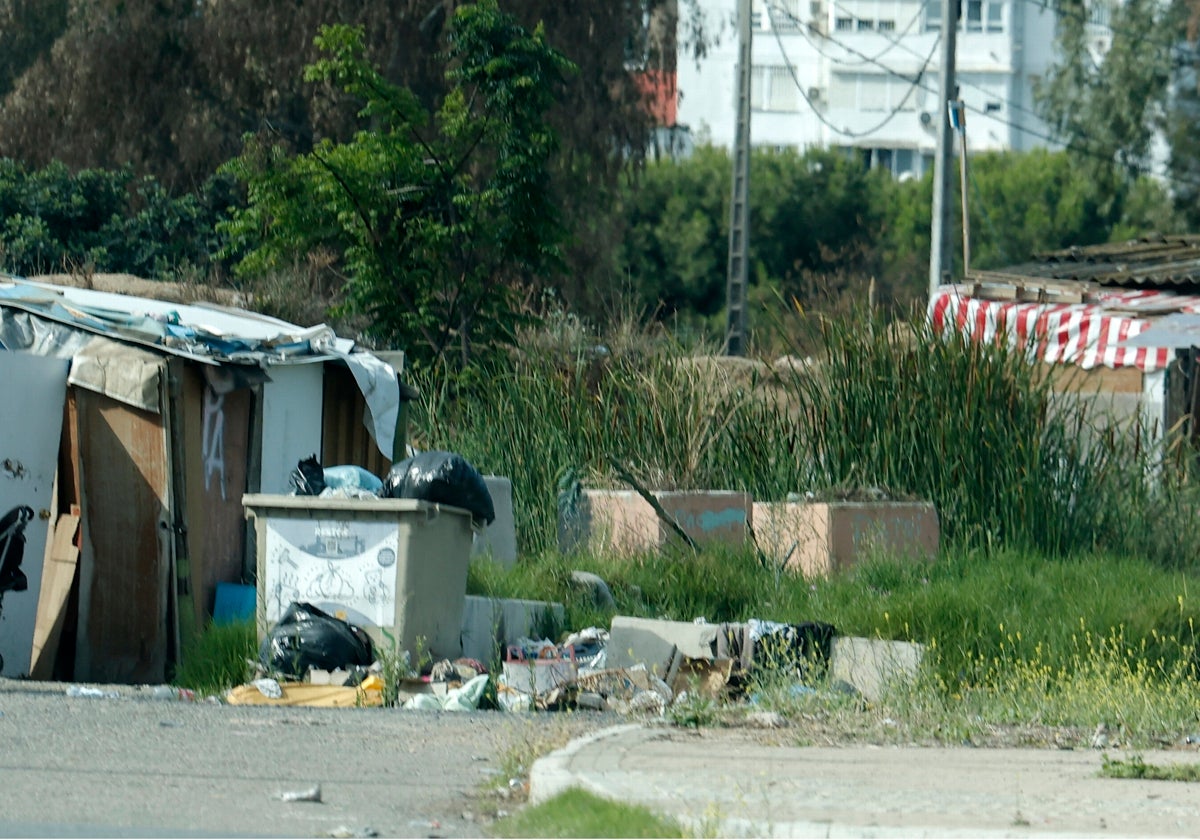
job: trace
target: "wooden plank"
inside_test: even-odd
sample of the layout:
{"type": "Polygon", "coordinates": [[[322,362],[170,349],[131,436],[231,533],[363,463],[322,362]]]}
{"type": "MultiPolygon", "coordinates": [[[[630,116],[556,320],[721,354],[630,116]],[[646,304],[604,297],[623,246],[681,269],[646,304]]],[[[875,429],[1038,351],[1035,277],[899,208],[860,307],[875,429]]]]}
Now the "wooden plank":
{"type": "Polygon", "coordinates": [[[79,555],[78,537],[80,522],[79,508],[75,506],[73,512],[60,515],[54,526],[52,539],[48,547],[40,594],[37,621],[34,634],[31,673],[33,679],[48,680],[53,678],[54,668],[67,615],[68,602],[75,579],[79,555]]]}
{"type": "Polygon", "coordinates": [[[187,525],[187,553],[190,566],[190,606],[196,628],[203,628],[212,614],[217,583],[238,583],[242,582],[245,527],[241,499],[248,489],[248,460],[250,423],[253,395],[248,389],[239,389],[223,395],[215,394],[195,365],[189,365],[183,377],[183,446],[185,453],[185,470],[187,525]]]}
{"type": "Polygon", "coordinates": [[[169,473],[168,446],[161,416],[134,408],[90,391],[78,391],[85,528],[87,541],[80,567],[80,605],[75,679],[99,682],[156,683],[164,682],[169,640],[167,627],[169,554],[164,554],[163,534],[170,535],[170,515],[167,509],[169,473]]]}

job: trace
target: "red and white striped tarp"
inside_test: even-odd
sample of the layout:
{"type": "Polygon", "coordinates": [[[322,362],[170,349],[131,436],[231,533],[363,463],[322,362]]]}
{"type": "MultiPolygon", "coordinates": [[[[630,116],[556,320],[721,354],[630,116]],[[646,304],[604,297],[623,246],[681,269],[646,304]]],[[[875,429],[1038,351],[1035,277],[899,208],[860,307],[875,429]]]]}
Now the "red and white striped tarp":
{"type": "Polygon", "coordinates": [[[978,299],[970,297],[971,286],[944,286],[939,289],[929,303],[929,318],[936,333],[952,328],[984,341],[997,341],[1005,337],[1015,346],[1031,343],[1039,357],[1049,363],[1070,363],[1085,369],[1101,366],[1112,368],[1135,367],[1148,374],[1166,368],[1173,356],[1171,348],[1138,348],[1117,346],[1122,342],[1139,334],[1153,323],[1152,317],[1177,312],[1200,313],[1200,296],[1187,296],[1152,290],[1118,290],[1100,293],[1096,302],[1080,304],[1048,304],[978,299]]]}

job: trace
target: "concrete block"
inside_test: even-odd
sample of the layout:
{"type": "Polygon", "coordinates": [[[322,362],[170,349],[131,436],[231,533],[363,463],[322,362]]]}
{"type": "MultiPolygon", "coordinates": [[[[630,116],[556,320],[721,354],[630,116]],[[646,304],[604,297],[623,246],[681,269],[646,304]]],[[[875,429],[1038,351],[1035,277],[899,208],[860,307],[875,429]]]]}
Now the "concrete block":
{"type": "Polygon", "coordinates": [[[481,556],[489,556],[507,569],[511,569],[517,560],[517,546],[513,500],[512,484],[510,478],[497,476],[483,476],[484,480],[493,501],[495,512],[495,520],[475,536],[472,548],[472,557],[481,556]]]}
{"type": "Polygon", "coordinates": [[[719,625],[646,619],[615,615],[612,621],[609,640],[606,650],[606,667],[612,669],[627,668],[642,662],[653,675],[665,678],[677,650],[686,659],[711,659],[715,656],[719,625]]]}
{"type": "MultiPolygon", "coordinates": [[[[635,491],[584,489],[581,493],[573,516],[568,519],[560,512],[559,533],[560,550],[567,551],[582,549],[630,554],[660,549],[669,541],[679,539],[673,530],[659,518],[650,504],[635,491]]],[[[732,545],[743,545],[747,535],[746,526],[751,518],[751,497],[745,493],[730,491],[658,491],[653,494],[663,509],[677,521],[685,533],[698,543],[721,542],[732,545]]]]}
{"type": "Polygon", "coordinates": [[[759,546],[767,556],[808,577],[824,576],[846,569],[871,556],[926,561],[935,559],[938,551],[940,534],[936,509],[930,502],[815,502],[753,503],[752,522],[759,546]]]}
{"type": "Polygon", "coordinates": [[[913,643],[843,636],[836,636],[833,641],[829,673],[830,680],[840,680],[853,685],[868,701],[877,701],[882,697],[887,687],[897,681],[911,679],[916,675],[924,654],[925,646],[913,643]]]}
{"type": "Polygon", "coordinates": [[[558,603],[517,599],[496,599],[479,596],[466,596],[462,624],[463,656],[476,659],[490,668],[503,658],[504,647],[515,642],[522,637],[535,637],[540,633],[539,626],[543,621],[545,613],[548,609],[559,626],[565,625],[565,613],[563,605],[558,603]]]}

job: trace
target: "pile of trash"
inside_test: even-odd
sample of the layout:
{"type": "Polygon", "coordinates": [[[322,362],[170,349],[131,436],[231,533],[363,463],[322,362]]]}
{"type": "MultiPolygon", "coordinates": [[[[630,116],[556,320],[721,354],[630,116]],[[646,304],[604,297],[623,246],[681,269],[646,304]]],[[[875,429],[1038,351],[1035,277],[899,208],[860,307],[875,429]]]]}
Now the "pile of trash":
{"type": "Polygon", "coordinates": [[[827,671],[836,628],[825,623],[786,624],[752,619],[744,623],[710,624],[703,619],[688,623],[616,616],[609,631],[594,627],[572,634],[557,646],[547,640],[524,640],[511,647],[497,685],[500,707],[511,710],[548,709],[585,709],[626,714],[642,713],[659,714],[686,693],[735,699],[742,695],[754,671],[760,668],[791,675],[798,683],[810,682],[827,671]]]}
{"type": "Polygon", "coordinates": [[[492,673],[484,662],[464,657],[427,663],[420,670],[410,670],[407,660],[387,668],[376,655],[371,639],[363,630],[305,603],[293,603],[264,640],[259,653],[259,676],[226,694],[231,704],[358,706],[398,705],[402,708],[456,711],[492,708],[513,712],[574,709],[657,716],[687,693],[736,699],[743,693],[757,667],[792,674],[798,684],[809,683],[828,667],[835,629],[821,623],[786,624],[752,619],[744,623],[710,624],[701,619],[688,623],[615,616],[611,630],[593,627],[567,635],[561,642],[522,636],[507,646],[502,660],[492,673]]]}
{"type": "Polygon", "coordinates": [[[353,465],[323,467],[315,455],[302,460],[289,476],[294,495],[349,499],[375,499],[379,498],[412,499],[454,506],[468,510],[474,519],[489,525],[496,519],[494,503],[485,481],[477,469],[458,453],[437,450],[415,453],[393,465],[382,479],[361,466],[353,465]]]}

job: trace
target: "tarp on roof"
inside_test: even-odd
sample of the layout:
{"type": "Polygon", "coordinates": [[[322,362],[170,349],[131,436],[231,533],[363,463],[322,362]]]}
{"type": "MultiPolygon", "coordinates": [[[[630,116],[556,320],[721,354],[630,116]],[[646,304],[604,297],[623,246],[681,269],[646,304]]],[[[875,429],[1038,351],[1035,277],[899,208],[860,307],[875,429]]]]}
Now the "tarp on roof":
{"type": "Polygon", "coordinates": [[[1160,344],[1131,345],[1129,340],[1143,333],[1155,322],[1131,313],[1145,308],[1160,312],[1167,308],[1200,312],[1200,298],[1174,295],[1158,291],[1116,292],[1101,294],[1094,303],[1066,304],[987,300],[970,296],[972,286],[943,286],[932,296],[928,310],[931,324],[937,333],[951,328],[983,341],[992,342],[1005,339],[1013,346],[1028,346],[1037,357],[1050,364],[1069,363],[1087,370],[1101,366],[1115,369],[1134,367],[1148,374],[1166,368],[1174,354],[1171,346],[1160,344]]]}
{"type": "Polygon", "coordinates": [[[1166,347],[1177,349],[1200,347],[1200,314],[1189,312],[1180,312],[1162,318],[1140,334],[1122,343],[1124,347],[1166,347]]]}
{"type": "Polygon", "coordinates": [[[337,337],[326,324],[303,328],[275,318],[230,307],[200,304],[182,304],[122,294],[11,279],[0,279],[0,347],[73,360],[70,382],[146,410],[158,412],[158,382],[163,354],[178,355],[212,367],[209,383],[261,381],[271,366],[339,360],[350,368],[367,405],[367,427],[384,457],[391,458],[401,396],[395,369],[371,353],[356,349],[353,341],[337,337]]]}
{"type": "Polygon", "coordinates": [[[161,355],[100,337],[93,337],[72,359],[67,383],[103,394],[119,401],[156,414],[160,412],[160,380],[166,362],[161,355]]]}

